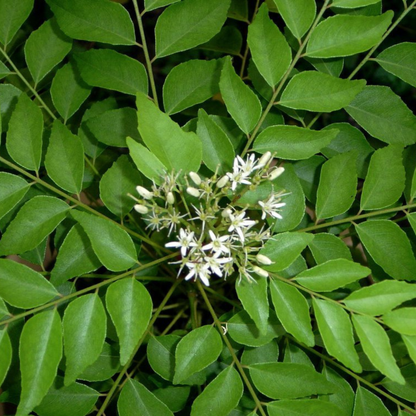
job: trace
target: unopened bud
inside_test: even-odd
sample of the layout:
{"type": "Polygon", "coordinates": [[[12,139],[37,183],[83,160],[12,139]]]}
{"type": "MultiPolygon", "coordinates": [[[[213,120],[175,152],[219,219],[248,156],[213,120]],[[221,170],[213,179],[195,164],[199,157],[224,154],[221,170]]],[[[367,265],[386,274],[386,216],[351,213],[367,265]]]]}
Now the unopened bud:
{"type": "Polygon", "coordinates": [[[136,189],[137,192],[145,199],[149,200],[153,198],[154,196],[153,192],[148,191],[147,189],[141,186],[137,186],[136,189]]]}
{"type": "Polygon", "coordinates": [[[168,192],[168,195],[167,193],[166,199],[167,203],[171,205],[174,204],[175,201],[174,196],[172,192],[168,192]]]}
{"type": "Polygon", "coordinates": [[[199,186],[201,183],[201,179],[199,175],[197,173],[193,172],[189,172],[189,175],[192,180],[195,184],[199,186]]]}
{"type": "Polygon", "coordinates": [[[192,187],[188,187],[186,190],[186,192],[190,195],[195,197],[198,198],[200,197],[200,191],[197,189],[192,187]]]}
{"type": "Polygon", "coordinates": [[[270,258],[266,256],[261,254],[257,254],[256,256],[256,260],[260,263],[266,265],[270,265],[274,263],[270,258]]]}
{"type": "Polygon", "coordinates": [[[278,167],[271,171],[268,177],[270,181],[272,181],[277,178],[283,173],[285,169],[282,167],[278,167]]]}
{"type": "Polygon", "coordinates": [[[221,216],[224,218],[229,218],[232,213],[232,210],[230,208],[226,208],[222,211],[221,216]]]}
{"type": "Polygon", "coordinates": [[[260,276],[265,277],[267,278],[268,276],[268,272],[261,268],[257,266],[253,266],[253,271],[260,276]]]}
{"type": "Polygon", "coordinates": [[[269,161],[272,155],[270,151],[265,152],[267,153],[262,154],[264,155],[259,159],[257,166],[260,168],[264,167],[269,161]]]}
{"type": "Polygon", "coordinates": [[[222,178],[217,181],[216,186],[219,188],[223,188],[229,181],[229,177],[227,176],[223,176],[222,178]]]}
{"type": "Polygon", "coordinates": [[[147,207],[143,205],[139,204],[135,204],[137,205],[134,205],[134,209],[139,213],[142,214],[147,214],[149,211],[147,207]]]}

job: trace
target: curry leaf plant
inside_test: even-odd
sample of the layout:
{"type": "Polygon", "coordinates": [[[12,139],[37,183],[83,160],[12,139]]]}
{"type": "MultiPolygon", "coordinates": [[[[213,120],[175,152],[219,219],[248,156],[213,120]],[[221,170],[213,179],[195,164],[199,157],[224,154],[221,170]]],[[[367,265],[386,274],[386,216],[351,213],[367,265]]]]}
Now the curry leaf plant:
{"type": "Polygon", "coordinates": [[[416,10],[416,0],[0,0],[0,414],[24,416],[295,416],[416,416],[416,121],[416,10]]]}

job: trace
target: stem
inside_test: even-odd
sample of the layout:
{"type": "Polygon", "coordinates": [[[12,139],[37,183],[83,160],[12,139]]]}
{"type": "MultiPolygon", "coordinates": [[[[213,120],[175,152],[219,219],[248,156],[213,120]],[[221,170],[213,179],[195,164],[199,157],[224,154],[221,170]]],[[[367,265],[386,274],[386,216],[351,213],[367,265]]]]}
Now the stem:
{"type": "Polygon", "coordinates": [[[371,217],[393,212],[404,211],[408,209],[416,208],[416,203],[412,203],[414,204],[410,204],[397,207],[389,208],[372,212],[367,213],[353,216],[338,220],[325,223],[319,224],[301,229],[295,231],[304,232],[313,231],[318,229],[327,228],[337,225],[371,217]]]}
{"type": "MultiPolygon", "coordinates": [[[[138,272],[157,265],[178,255],[177,251],[160,259],[155,260],[142,266],[105,280],[99,283],[78,291],[62,297],[56,300],[27,311],[17,315],[15,315],[11,318],[0,322],[0,325],[5,325],[9,323],[48,308],[52,306],[55,306],[66,301],[70,299],[97,289],[101,287],[123,278],[138,272]]],[[[180,280],[174,283],[179,284],[180,280]]]]}
{"type": "Polygon", "coordinates": [[[284,336],[301,346],[305,349],[319,357],[325,361],[338,368],[344,372],[348,374],[354,378],[360,383],[364,384],[393,402],[409,411],[411,415],[416,415],[416,411],[412,408],[401,402],[389,394],[380,389],[370,382],[359,376],[350,370],[341,365],[334,360],[317,351],[313,348],[307,347],[298,341],[292,336],[288,334],[284,336]]]}
{"type": "Polygon", "coordinates": [[[11,162],[4,158],[0,156],[0,162],[4,163],[15,170],[31,179],[35,182],[45,187],[75,204],[80,207],[90,212],[99,217],[107,220],[111,222],[119,227],[131,235],[135,237],[148,244],[158,248],[165,252],[169,252],[165,247],[161,247],[146,236],[141,235],[122,225],[96,210],[77,199],[69,195],[50,184],[35,176],[11,162]]]}
{"type": "Polygon", "coordinates": [[[130,358],[121,371],[118,376],[110,390],[107,394],[106,398],[103,403],[96,416],[102,416],[114,393],[128,369],[133,359],[147,335],[150,330],[166,304],[176,288],[180,282],[179,280],[173,284],[156,311],[153,316],[147,327],[147,329],[140,339],[133,352],[130,358]]]}
{"type": "Polygon", "coordinates": [[[41,104],[44,109],[45,109],[54,121],[57,118],[52,111],[46,104],[37,92],[31,85],[16,66],[15,65],[4,49],[0,47],[0,51],[5,58],[8,62],[15,72],[28,88],[31,91],[41,104]]]}
{"type": "Polygon", "coordinates": [[[411,11],[412,7],[416,5],[416,0],[414,0],[402,13],[397,19],[389,28],[382,37],[380,41],[374,46],[370,50],[360,63],[357,66],[354,70],[349,76],[348,79],[352,79],[354,76],[370,58],[374,52],[379,46],[390,34],[403,19],[407,14],[411,11]]]}
{"type": "Polygon", "coordinates": [[[282,89],[291,72],[294,68],[300,58],[305,47],[309,40],[312,33],[319,22],[325,11],[330,0],[325,0],[325,1],[319,13],[316,17],[307,35],[304,40],[300,45],[299,49],[296,54],[291,64],[283,77],[279,83],[270,100],[268,104],[254,130],[251,136],[248,140],[244,149],[240,157],[244,157],[250,147],[263,123],[267,115],[273,106],[275,102],[278,95],[282,89]]]}
{"type": "Polygon", "coordinates": [[[229,350],[234,362],[250,393],[252,397],[255,402],[258,409],[262,416],[267,416],[257,395],[251,384],[251,383],[244,371],[243,367],[237,357],[231,344],[226,335],[223,331],[223,329],[213,308],[207,296],[203,287],[199,281],[197,281],[197,285],[200,292],[207,306],[214,321],[223,339],[229,350]]]}
{"type": "Polygon", "coordinates": [[[142,42],[142,46],[145,58],[149,79],[152,91],[153,98],[156,105],[159,109],[159,106],[157,94],[151,62],[148,50],[142,21],[142,17],[140,13],[138,5],[137,0],[133,0],[134,7],[139,28],[139,30],[142,42]]]}

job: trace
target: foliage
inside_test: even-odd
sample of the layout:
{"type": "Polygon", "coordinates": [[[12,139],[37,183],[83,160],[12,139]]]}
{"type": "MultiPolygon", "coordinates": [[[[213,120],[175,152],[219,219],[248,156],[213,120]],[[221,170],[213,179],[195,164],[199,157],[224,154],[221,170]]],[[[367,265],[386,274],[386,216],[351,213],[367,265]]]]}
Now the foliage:
{"type": "Polygon", "coordinates": [[[416,118],[411,109],[415,107],[416,65],[414,35],[416,0],[116,0],[0,0],[0,308],[0,399],[9,414],[49,416],[213,415],[330,416],[415,415],[416,300],[416,118]]]}

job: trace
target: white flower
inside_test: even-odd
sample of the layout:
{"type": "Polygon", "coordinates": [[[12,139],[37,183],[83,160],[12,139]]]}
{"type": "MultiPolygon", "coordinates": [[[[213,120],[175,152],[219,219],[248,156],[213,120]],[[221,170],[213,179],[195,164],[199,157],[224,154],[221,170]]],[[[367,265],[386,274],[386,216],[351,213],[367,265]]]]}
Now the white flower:
{"type": "Polygon", "coordinates": [[[185,278],[185,280],[190,280],[193,276],[195,280],[198,278],[207,286],[209,286],[209,282],[210,268],[208,264],[207,263],[197,262],[191,263],[193,262],[189,262],[185,265],[191,270],[185,278]]]}
{"type": "Polygon", "coordinates": [[[191,232],[182,228],[179,231],[179,237],[178,241],[169,242],[165,244],[165,248],[166,247],[180,248],[182,256],[186,256],[187,251],[190,247],[194,247],[198,246],[194,239],[194,232],[191,232]]]}
{"type": "Polygon", "coordinates": [[[282,167],[278,167],[274,169],[269,173],[268,179],[271,181],[275,180],[278,177],[283,173],[285,169],[282,167]]]}
{"type": "Polygon", "coordinates": [[[246,161],[245,161],[239,156],[235,157],[239,165],[240,170],[243,175],[248,176],[255,170],[260,168],[262,166],[257,166],[258,161],[255,158],[255,154],[251,154],[251,155],[247,157],[246,161]]]}
{"type": "Polygon", "coordinates": [[[174,194],[172,192],[168,192],[166,196],[166,200],[167,204],[173,205],[175,201],[174,194]]]}
{"type": "Polygon", "coordinates": [[[274,263],[270,258],[266,256],[259,253],[259,254],[256,255],[256,260],[260,263],[266,265],[270,265],[274,263]]]}
{"type": "Polygon", "coordinates": [[[227,185],[227,182],[228,184],[230,178],[228,177],[230,176],[224,176],[218,180],[216,184],[217,187],[221,189],[222,188],[227,185]]]}
{"type": "Polygon", "coordinates": [[[253,272],[260,276],[264,277],[268,277],[269,275],[267,271],[259,267],[254,265],[253,267],[252,265],[253,272]]]}
{"type": "Polygon", "coordinates": [[[193,182],[198,186],[201,184],[201,180],[200,176],[196,173],[191,171],[190,173],[189,171],[189,175],[193,182]]]}
{"type": "Polygon", "coordinates": [[[202,206],[200,206],[200,210],[194,205],[192,203],[192,206],[197,214],[197,216],[193,218],[190,219],[193,220],[200,220],[202,223],[202,231],[204,231],[206,222],[210,220],[211,219],[215,219],[215,216],[210,215],[206,212],[204,210],[202,206]]]}
{"type": "Polygon", "coordinates": [[[146,218],[144,218],[147,223],[148,221],[148,226],[147,224],[146,229],[149,228],[153,230],[159,231],[160,228],[162,224],[162,220],[161,219],[155,211],[153,209],[152,214],[151,214],[146,218]]]}
{"type": "Polygon", "coordinates": [[[221,277],[223,276],[222,270],[222,266],[223,264],[233,262],[233,258],[231,257],[225,257],[221,258],[217,256],[219,255],[215,255],[212,257],[204,257],[204,259],[210,268],[212,272],[221,277]]]}
{"type": "Polygon", "coordinates": [[[149,200],[153,198],[154,196],[153,192],[148,191],[147,189],[141,186],[137,186],[136,189],[137,192],[145,199],[149,200]]]}
{"type": "Polygon", "coordinates": [[[173,210],[169,211],[166,218],[164,218],[166,228],[167,227],[169,227],[169,230],[168,235],[170,235],[172,231],[172,230],[176,230],[176,225],[180,224],[180,219],[186,216],[188,214],[179,215],[174,208],[173,210]]]}
{"type": "Polygon", "coordinates": [[[186,190],[186,192],[190,195],[195,197],[198,198],[202,195],[201,194],[199,190],[193,187],[188,187],[186,190]]]}
{"type": "Polygon", "coordinates": [[[259,168],[263,168],[270,160],[272,156],[271,152],[269,151],[268,151],[262,155],[258,162],[257,167],[259,168]]]}
{"type": "Polygon", "coordinates": [[[256,221],[251,220],[247,219],[244,219],[246,213],[244,211],[237,215],[231,214],[230,213],[229,217],[231,224],[228,229],[229,232],[236,231],[239,237],[241,242],[244,242],[244,232],[256,224],[256,221]]]}
{"type": "Polygon", "coordinates": [[[150,211],[149,210],[146,206],[140,204],[136,204],[135,203],[134,208],[138,213],[142,214],[146,214],[150,211]]]}
{"type": "Polygon", "coordinates": [[[234,192],[238,184],[244,184],[251,185],[251,183],[248,179],[249,173],[246,173],[241,170],[241,166],[239,164],[239,157],[244,164],[244,161],[240,158],[242,157],[237,156],[234,160],[233,169],[233,173],[227,173],[227,175],[232,182],[231,188],[234,192]]]}
{"type": "Polygon", "coordinates": [[[263,212],[261,218],[264,220],[267,214],[277,219],[282,219],[282,216],[276,211],[287,204],[280,202],[280,198],[276,199],[276,194],[272,193],[268,199],[267,201],[259,201],[258,203],[261,207],[263,212]]]}
{"type": "Polygon", "coordinates": [[[214,232],[210,230],[209,229],[209,234],[212,242],[202,247],[202,250],[211,250],[220,255],[224,253],[230,254],[230,250],[224,243],[230,240],[230,236],[229,235],[219,236],[221,237],[216,236],[214,232]]]}

